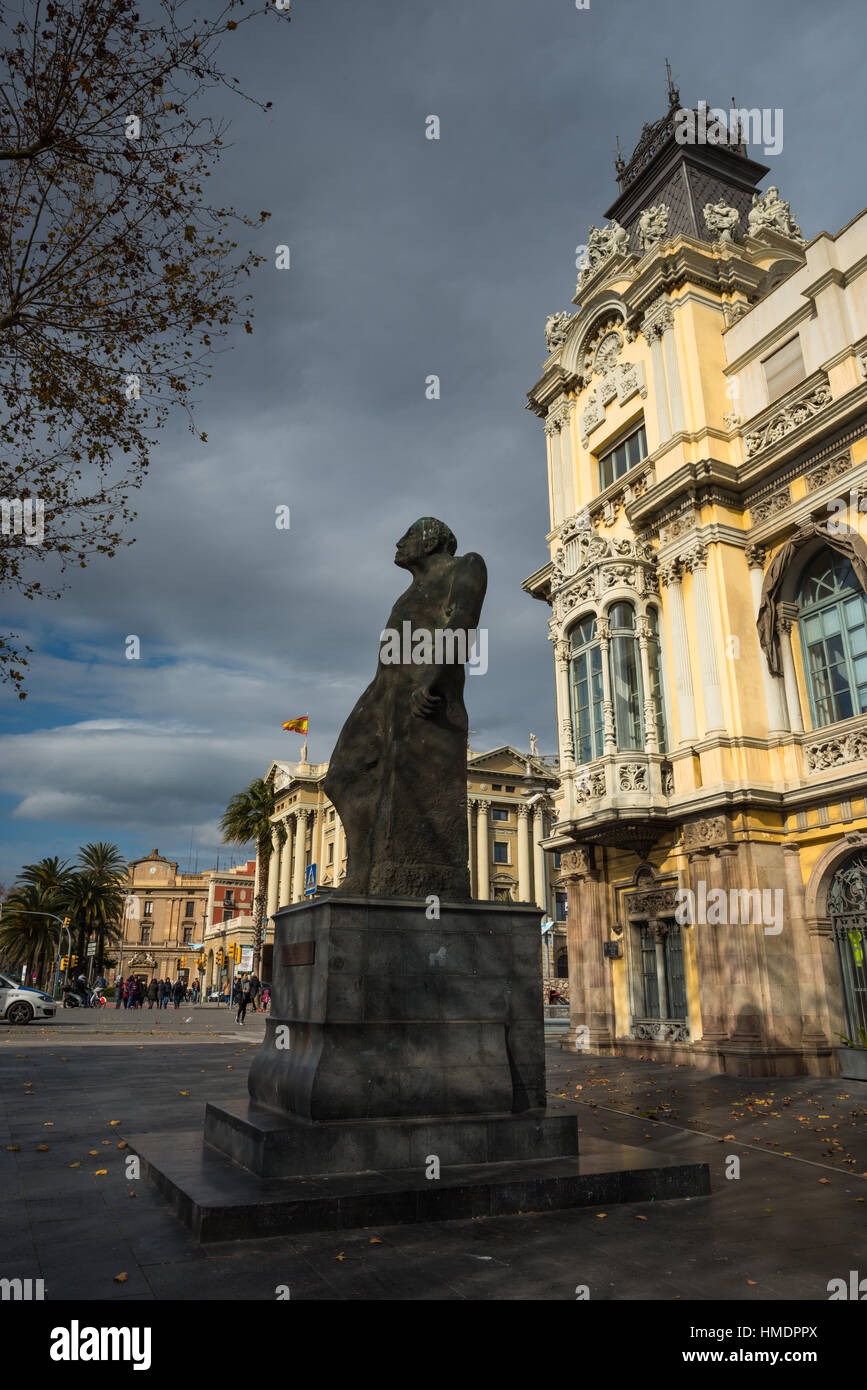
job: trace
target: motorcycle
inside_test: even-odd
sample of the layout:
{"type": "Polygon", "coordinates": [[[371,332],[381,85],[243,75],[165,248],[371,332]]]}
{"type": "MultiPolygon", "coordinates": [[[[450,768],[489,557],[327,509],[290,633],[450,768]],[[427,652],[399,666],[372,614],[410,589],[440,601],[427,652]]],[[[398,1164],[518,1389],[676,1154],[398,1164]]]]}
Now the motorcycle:
{"type": "Polygon", "coordinates": [[[67,984],[63,986],[62,994],[63,996],[63,1006],[66,1008],[73,1008],[86,1007],[87,1002],[86,997],[77,989],[71,985],[67,984]]]}
{"type": "Polygon", "coordinates": [[[91,1008],[102,1008],[106,1007],[106,998],[100,989],[94,989],[90,997],[89,1004],[91,1008]]]}

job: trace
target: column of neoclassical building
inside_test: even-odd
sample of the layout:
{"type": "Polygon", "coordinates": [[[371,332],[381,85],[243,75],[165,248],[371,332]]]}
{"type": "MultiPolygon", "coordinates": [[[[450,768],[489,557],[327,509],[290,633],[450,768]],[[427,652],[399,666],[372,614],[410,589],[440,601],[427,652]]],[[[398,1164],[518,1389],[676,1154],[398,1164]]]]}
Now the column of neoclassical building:
{"type": "Polygon", "coordinates": [[[678,740],[680,744],[691,743],[696,737],[697,732],[693,686],[689,655],[689,644],[683,595],[681,566],[679,561],[671,561],[659,567],[660,582],[666,592],[671,635],[671,653],[674,670],[675,703],[678,723],[678,740]]]}

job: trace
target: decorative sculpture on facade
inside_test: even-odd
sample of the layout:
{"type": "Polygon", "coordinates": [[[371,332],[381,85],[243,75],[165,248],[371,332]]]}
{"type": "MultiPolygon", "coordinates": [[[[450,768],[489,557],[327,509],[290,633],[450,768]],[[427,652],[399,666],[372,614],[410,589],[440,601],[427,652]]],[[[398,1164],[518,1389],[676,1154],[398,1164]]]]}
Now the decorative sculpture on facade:
{"type": "Polygon", "coordinates": [[[549,315],[546,320],[544,329],[547,348],[549,353],[553,352],[563,344],[567,335],[569,326],[572,320],[572,316],[564,311],[549,315]]]}
{"type": "Polygon", "coordinates": [[[750,236],[754,236],[766,229],[771,229],[803,244],[804,240],[801,230],[791,214],[789,202],[780,198],[778,188],[772,185],[762,194],[754,194],[748,218],[748,228],[750,236]]]}
{"type": "Polygon", "coordinates": [[[616,255],[628,253],[629,234],[619,223],[613,221],[605,227],[598,228],[591,224],[588,235],[588,240],[581,269],[576,288],[576,295],[580,294],[588,279],[606,262],[616,255]]]}
{"type": "Polygon", "coordinates": [[[638,236],[642,249],[642,253],[646,253],[665,239],[668,233],[669,210],[666,204],[657,204],[644,209],[638,221],[638,236]]]}
{"type": "Polygon", "coordinates": [[[709,232],[714,236],[715,240],[725,243],[730,243],[735,240],[736,230],[740,221],[740,214],[737,209],[727,204],[721,196],[716,203],[707,203],[703,210],[704,221],[709,232]]]}

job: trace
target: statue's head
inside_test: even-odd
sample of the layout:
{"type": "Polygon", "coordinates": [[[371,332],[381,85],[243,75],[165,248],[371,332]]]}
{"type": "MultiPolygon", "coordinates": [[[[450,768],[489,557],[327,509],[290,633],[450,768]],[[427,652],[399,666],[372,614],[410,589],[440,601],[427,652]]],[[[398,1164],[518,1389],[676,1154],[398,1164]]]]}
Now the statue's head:
{"type": "Polygon", "coordinates": [[[456,537],[447,526],[436,518],[425,517],[419,519],[411,525],[396,544],[395,565],[406,568],[413,568],[428,555],[441,552],[451,555],[455,554],[457,547],[456,537]]]}

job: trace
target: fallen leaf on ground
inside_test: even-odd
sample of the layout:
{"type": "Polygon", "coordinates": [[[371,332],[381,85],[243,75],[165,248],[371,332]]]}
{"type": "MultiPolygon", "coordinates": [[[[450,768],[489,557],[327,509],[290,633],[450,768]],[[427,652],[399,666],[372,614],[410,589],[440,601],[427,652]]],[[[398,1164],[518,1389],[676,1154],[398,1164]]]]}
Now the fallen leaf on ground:
{"type": "Polygon", "coordinates": [[[102,1169],[104,1170],[94,1170],[94,1175],[107,1175],[108,1170],[102,1169]]]}
{"type": "Polygon", "coordinates": [[[122,1283],[128,1281],[128,1275],[126,1272],[122,1272],[114,1276],[114,1282],[122,1283]]]}

